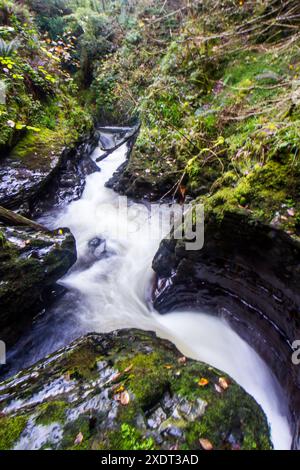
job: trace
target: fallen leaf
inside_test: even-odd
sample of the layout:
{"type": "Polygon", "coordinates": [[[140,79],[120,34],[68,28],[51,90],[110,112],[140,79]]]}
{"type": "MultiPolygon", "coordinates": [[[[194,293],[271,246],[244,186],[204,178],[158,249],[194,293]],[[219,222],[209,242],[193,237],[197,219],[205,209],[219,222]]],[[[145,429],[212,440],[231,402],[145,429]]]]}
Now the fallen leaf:
{"type": "Polygon", "coordinates": [[[291,208],[287,210],[287,214],[292,217],[296,216],[295,215],[295,210],[292,208],[291,208]]]}
{"type": "Polygon", "coordinates": [[[82,432],[80,432],[77,436],[74,442],[74,445],[80,445],[83,441],[84,438],[82,432]]]}
{"type": "Polygon", "coordinates": [[[201,378],[198,382],[198,384],[200,387],[204,387],[208,385],[209,381],[205,378],[201,378]]]}
{"type": "Polygon", "coordinates": [[[226,378],[222,377],[221,377],[219,379],[219,384],[223,390],[227,390],[229,386],[228,380],[227,382],[226,378]]]}
{"type": "Polygon", "coordinates": [[[127,406],[129,404],[130,400],[130,396],[128,392],[126,391],[125,391],[120,394],[120,401],[123,406],[127,406]]]}
{"type": "Polygon", "coordinates": [[[128,373],[132,370],[133,366],[133,364],[132,364],[124,370],[124,373],[128,373]]]}
{"type": "Polygon", "coordinates": [[[201,446],[204,450],[209,451],[213,450],[213,446],[211,442],[207,439],[200,438],[199,441],[199,442],[201,446]]]}
{"type": "Polygon", "coordinates": [[[178,360],[178,363],[181,364],[186,364],[187,360],[186,357],[182,356],[184,357],[180,357],[178,360]]]}
{"type": "Polygon", "coordinates": [[[111,382],[115,382],[123,375],[119,372],[117,373],[111,377],[111,380],[110,378],[109,383],[111,382]]]}
{"type": "Polygon", "coordinates": [[[179,189],[180,197],[181,201],[184,202],[186,197],[187,189],[185,186],[181,185],[180,185],[179,189]]]}
{"type": "Polygon", "coordinates": [[[221,387],[219,385],[215,384],[215,389],[218,393],[222,393],[223,391],[221,387]]]}
{"type": "Polygon", "coordinates": [[[168,370],[169,370],[173,368],[173,366],[168,364],[167,364],[163,367],[168,370]]]}

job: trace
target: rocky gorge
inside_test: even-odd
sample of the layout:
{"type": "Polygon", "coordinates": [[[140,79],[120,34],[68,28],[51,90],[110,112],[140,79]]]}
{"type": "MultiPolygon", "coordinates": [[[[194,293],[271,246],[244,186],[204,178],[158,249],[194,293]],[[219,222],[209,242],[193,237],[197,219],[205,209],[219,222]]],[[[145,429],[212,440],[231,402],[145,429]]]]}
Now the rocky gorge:
{"type": "Polygon", "coordinates": [[[116,26],[113,21],[118,5],[100,11],[92,4],[87,11],[70,2],[67,11],[48,4],[45,12],[33,2],[0,2],[0,73],[8,85],[8,100],[0,106],[0,338],[7,346],[7,364],[0,366],[0,450],[243,450],[300,449],[300,368],[291,360],[300,332],[299,156],[298,38],[293,29],[298,25],[297,5],[291,0],[283,7],[280,1],[265,1],[259,6],[224,0],[210,13],[205,2],[166,1],[162,7],[156,0],[128,10],[130,21],[121,27],[122,9],[116,26]],[[204,247],[190,252],[184,242],[160,228],[156,219],[171,218],[173,203],[204,206],[204,247]],[[49,19],[48,7],[69,26],[59,34],[49,19]],[[292,27],[277,24],[281,14],[292,27]],[[262,27],[264,19],[271,22],[266,32],[262,27]]]}

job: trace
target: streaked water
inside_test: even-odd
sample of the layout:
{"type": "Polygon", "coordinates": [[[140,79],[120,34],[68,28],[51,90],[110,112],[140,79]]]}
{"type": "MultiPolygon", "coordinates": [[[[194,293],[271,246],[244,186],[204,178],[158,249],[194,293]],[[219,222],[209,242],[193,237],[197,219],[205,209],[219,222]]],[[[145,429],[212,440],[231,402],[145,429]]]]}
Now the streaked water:
{"type": "MultiPolygon", "coordinates": [[[[273,442],[276,449],[288,449],[291,445],[291,434],[287,420],[286,401],[281,389],[267,366],[250,346],[246,343],[221,319],[209,316],[200,312],[187,312],[183,311],[161,316],[152,310],[149,301],[149,294],[153,277],[151,263],[162,236],[154,215],[151,233],[147,222],[149,215],[148,210],[144,205],[132,203],[129,212],[120,211],[120,200],[118,195],[103,185],[125,159],[126,148],[124,145],[100,163],[101,172],[88,176],[85,192],[80,200],[72,203],[62,212],[49,215],[42,221],[51,228],[62,226],[69,227],[76,238],[78,254],[78,262],[60,283],[70,290],[52,309],[37,319],[31,331],[23,337],[9,358],[16,369],[23,368],[85,333],[93,331],[106,332],[117,329],[133,327],[155,331],[162,337],[170,339],[186,355],[206,362],[228,373],[261,404],[271,425],[273,442]],[[99,239],[106,241],[106,251],[103,255],[104,243],[100,244],[99,239]],[[98,245],[94,254],[93,248],[98,245]]],[[[95,160],[102,152],[98,148],[93,155],[95,160]]],[[[168,207],[163,207],[162,211],[167,211],[168,207]]]]}

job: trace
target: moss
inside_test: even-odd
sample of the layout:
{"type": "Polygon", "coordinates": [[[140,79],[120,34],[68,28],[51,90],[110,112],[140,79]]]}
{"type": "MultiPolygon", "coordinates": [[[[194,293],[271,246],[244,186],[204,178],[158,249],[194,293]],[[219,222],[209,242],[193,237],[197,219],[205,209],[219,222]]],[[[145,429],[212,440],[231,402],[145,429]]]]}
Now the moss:
{"type": "Polygon", "coordinates": [[[126,385],[130,391],[132,391],[138,403],[141,407],[146,409],[161,398],[168,385],[169,375],[168,371],[165,367],[167,364],[167,358],[162,357],[161,353],[155,352],[147,354],[138,354],[133,357],[117,363],[116,366],[121,371],[125,369],[129,363],[132,365],[132,369],[128,377],[126,385]]]}
{"type": "Polygon", "coordinates": [[[36,419],[36,424],[41,425],[48,425],[55,422],[64,423],[65,419],[65,413],[67,406],[67,402],[57,401],[49,402],[44,404],[39,407],[37,411],[38,415],[36,419]]]}
{"type": "Polygon", "coordinates": [[[83,345],[82,347],[77,349],[69,354],[63,364],[63,367],[66,372],[69,372],[72,378],[77,378],[92,379],[97,377],[97,360],[99,360],[95,354],[92,348],[88,345],[83,345]]]}
{"type": "Polygon", "coordinates": [[[126,423],[122,423],[120,431],[116,431],[108,433],[109,447],[110,450],[135,450],[133,451],[142,450],[155,450],[155,443],[153,438],[147,438],[139,431],[132,426],[126,423]]]}
{"type": "Polygon", "coordinates": [[[18,416],[14,417],[0,417],[0,450],[9,450],[13,448],[26,426],[28,419],[26,416],[18,416]]]}
{"type": "Polygon", "coordinates": [[[66,424],[64,431],[63,437],[62,441],[60,445],[60,449],[67,450],[85,450],[89,448],[91,444],[90,440],[93,433],[90,426],[90,417],[86,415],[81,415],[79,418],[72,422],[66,424]],[[75,445],[75,440],[79,433],[82,433],[83,439],[81,443],[75,445]]]}

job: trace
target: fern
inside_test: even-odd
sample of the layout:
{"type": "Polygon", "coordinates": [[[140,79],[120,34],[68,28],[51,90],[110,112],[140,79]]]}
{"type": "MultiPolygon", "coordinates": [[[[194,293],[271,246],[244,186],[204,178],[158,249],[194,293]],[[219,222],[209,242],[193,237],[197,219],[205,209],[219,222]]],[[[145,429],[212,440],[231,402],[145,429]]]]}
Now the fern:
{"type": "Polygon", "coordinates": [[[15,40],[14,40],[7,42],[1,38],[0,39],[0,56],[3,57],[8,57],[10,56],[17,50],[18,46],[19,46],[17,41],[15,40]]]}

